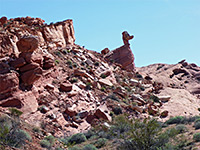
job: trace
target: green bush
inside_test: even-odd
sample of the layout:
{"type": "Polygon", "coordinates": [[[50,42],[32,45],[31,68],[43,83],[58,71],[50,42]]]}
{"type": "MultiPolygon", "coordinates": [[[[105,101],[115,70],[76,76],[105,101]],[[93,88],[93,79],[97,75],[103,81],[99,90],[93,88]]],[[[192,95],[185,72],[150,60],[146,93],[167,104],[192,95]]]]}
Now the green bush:
{"type": "Polygon", "coordinates": [[[157,96],[153,95],[151,95],[150,98],[151,99],[155,102],[159,102],[160,100],[157,96]]]}
{"type": "Polygon", "coordinates": [[[75,83],[78,82],[78,78],[75,78],[75,77],[70,80],[71,83],[75,83]]]}
{"type": "Polygon", "coordinates": [[[197,123],[195,122],[200,122],[200,118],[196,118],[194,122],[197,123]]]}
{"type": "Polygon", "coordinates": [[[88,139],[94,135],[95,135],[95,132],[91,130],[89,130],[85,133],[84,134],[87,139],[88,139]]]}
{"type": "Polygon", "coordinates": [[[9,118],[8,116],[0,117],[0,145],[6,145],[14,147],[20,147],[26,144],[26,140],[31,141],[31,136],[25,131],[20,129],[20,121],[19,117],[22,113],[16,109],[11,109],[10,112],[11,110],[12,117],[9,118]]]}
{"type": "Polygon", "coordinates": [[[104,79],[107,77],[105,74],[101,74],[101,76],[100,77],[104,79]]]}
{"type": "Polygon", "coordinates": [[[51,145],[53,145],[55,141],[55,137],[51,135],[49,136],[47,136],[43,139],[49,141],[51,145]]]}
{"type": "Polygon", "coordinates": [[[43,148],[50,148],[51,146],[50,142],[46,140],[42,140],[41,139],[40,144],[43,148]]]}
{"type": "Polygon", "coordinates": [[[125,136],[125,133],[129,131],[131,128],[131,126],[132,122],[127,119],[127,116],[121,115],[117,116],[114,120],[114,124],[111,126],[110,130],[110,134],[115,137],[117,137],[115,136],[119,137],[125,136]]]}
{"type": "Polygon", "coordinates": [[[90,144],[89,144],[85,146],[84,147],[82,150],[97,150],[97,149],[94,145],[90,144]]]}
{"type": "Polygon", "coordinates": [[[166,124],[179,124],[184,123],[185,119],[184,121],[185,118],[182,116],[175,116],[177,117],[173,117],[166,121],[166,124]]]}
{"type": "Polygon", "coordinates": [[[195,133],[193,136],[193,140],[196,142],[200,142],[200,133],[195,133]]]}
{"type": "Polygon", "coordinates": [[[194,123],[195,130],[200,129],[200,121],[198,121],[194,123]]]}
{"type": "Polygon", "coordinates": [[[68,150],[83,150],[78,146],[72,146],[74,147],[69,147],[68,150]]]}
{"type": "Polygon", "coordinates": [[[68,142],[71,144],[79,144],[86,141],[87,140],[84,134],[82,133],[78,133],[73,135],[69,138],[68,142]]]}
{"type": "Polygon", "coordinates": [[[170,139],[175,137],[177,135],[177,131],[175,128],[166,130],[164,133],[162,130],[161,124],[156,120],[147,118],[149,119],[145,119],[142,121],[138,119],[132,121],[131,127],[126,133],[123,139],[125,139],[120,145],[117,149],[120,150],[166,150],[166,146],[170,141],[170,139]]]}
{"type": "Polygon", "coordinates": [[[92,84],[89,82],[87,82],[86,85],[86,90],[91,90],[92,88],[92,84]]]}
{"type": "Polygon", "coordinates": [[[187,127],[186,129],[185,125],[181,124],[178,125],[174,128],[177,130],[178,134],[183,133],[187,131],[187,127]]]}
{"type": "Polygon", "coordinates": [[[11,114],[11,116],[14,116],[19,117],[24,113],[19,110],[15,108],[10,108],[9,110],[11,114]]]}
{"type": "Polygon", "coordinates": [[[95,66],[99,66],[99,62],[95,62],[94,64],[95,66]]]}
{"type": "Polygon", "coordinates": [[[122,109],[120,107],[117,107],[113,108],[113,111],[115,115],[123,114],[122,113],[122,109]]]}
{"type": "Polygon", "coordinates": [[[101,148],[106,145],[107,139],[104,138],[100,138],[94,143],[97,148],[101,148]]]}
{"type": "Polygon", "coordinates": [[[33,129],[33,132],[40,133],[40,128],[38,127],[33,127],[32,131],[33,129]]]}

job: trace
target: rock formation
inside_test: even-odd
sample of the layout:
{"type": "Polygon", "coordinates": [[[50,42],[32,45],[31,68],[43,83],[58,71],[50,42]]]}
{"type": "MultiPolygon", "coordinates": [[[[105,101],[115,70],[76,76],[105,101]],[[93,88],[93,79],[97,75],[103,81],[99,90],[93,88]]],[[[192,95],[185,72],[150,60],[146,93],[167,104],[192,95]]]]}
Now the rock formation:
{"type": "Polygon", "coordinates": [[[104,56],[107,61],[110,62],[114,62],[119,64],[123,67],[122,68],[132,72],[135,71],[134,56],[130,47],[130,45],[128,41],[134,37],[132,36],[130,36],[127,31],[125,31],[121,34],[123,35],[122,38],[124,42],[124,45],[116,49],[109,52],[110,51],[105,51],[108,49],[104,49],[102,52],[103,54],[105,53],[106,55],[104,56]]]}
{"type": "MultiPolygon", "coordinates": [[[[199,85],[200,79],[200,66],[182,61],[176,65],[156,64],[140,68],[136,68],[134,64],[134,57],[128,42],[133,36],[126,35],[129,33],[123,32],[123,37],[124,45],[111,51],[107,48],[100,53],[88,50],[74,43],[75,41],[72,19],[48,25],[40,18],[25,17],[12,19],[1,19],[0,32],[0,112],[7,113],[9,107],[14,107],[24,112],[21,118],[28,123],[39,127],[43,123],[46,125],[42,132],[46,135],[51,134],[57,137],[62,137],[89,130],[91,126],[102,123],[107,125],[108,128],[113,115],[117,115],[127,113],[130,117],[143,118],[150,116],[156,116],[159,120],[163,121],[174,115],[199,115],[198,109],[199,105],[200,89],[199,85]]],[[[33,138],[41,141],[41,134],[33,138]]],[[[33,149],[37,149],[33,144],[33,149]]]]}

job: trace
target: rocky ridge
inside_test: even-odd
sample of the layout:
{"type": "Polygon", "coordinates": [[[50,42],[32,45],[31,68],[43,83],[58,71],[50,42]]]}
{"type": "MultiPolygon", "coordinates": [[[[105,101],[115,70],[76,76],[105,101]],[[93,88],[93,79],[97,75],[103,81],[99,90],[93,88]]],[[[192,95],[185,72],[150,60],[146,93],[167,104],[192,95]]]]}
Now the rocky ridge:
{"type": "Polygon", "coordinates": [[[7,20],[6,18],[0,19],[0,82],[0,111],[5,114],[10,106],[20,109],[23,113],[22,117],[28,123],[38,126],[42,125],[46,132],[58,137],[60,137],[88,130],[93,125],[111,121],[113,115],[117,115],[122,113],[126,113],[133,117],[143,118],[149,116],[153,116],[162,121],[167,120],[170,116],[183,115],[198,115],[199,99],[199,75],[200,67],[194,64],[189,64],[183,61],[175,65],[157,64],[135,69],[134,58],[128,43],[112,51],[108,49],[102,50],[101,54],[84,48],[75,44],[74,30],[72,20],[68,20],[48,25],[44,23],[44,19],[27,17],[7,20]],[[181,107],[178,110],[177,106],[181,107]]]}

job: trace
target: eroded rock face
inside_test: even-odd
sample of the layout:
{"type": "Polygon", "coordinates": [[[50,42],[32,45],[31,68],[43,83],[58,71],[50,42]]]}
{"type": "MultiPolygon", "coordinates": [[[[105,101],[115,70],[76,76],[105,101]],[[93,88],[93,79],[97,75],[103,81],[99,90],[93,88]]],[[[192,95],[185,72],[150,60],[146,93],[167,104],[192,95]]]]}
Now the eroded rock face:
{"type": "Polygon", "coordinates": [[[47,48],[51,50],[58,47],[63,48],[67,46],[68,45],[73,45],[75,41],[73,22],[72,20],[67,20],[53,24],[49,25],[44,24],[44,20],[38,18],[24,17],[12,19],[8,20],[2,17],[0,20],[0,24],[4,24],[3,28],[4,30],[4,27],[6,32],[2,32],[2,34],[0,34],[0,57],[8,56],[13,55],[13,54],[17,56],[19,52],[17,51],[24,52],[33,52],[38,46],[41,48],[47,48]],[[10,22],[7,24],[5,23],[10,22]]]}
{"type": "Polygon", "coordinates": [[[10,96],[11,96],[12,91],[14,91],[17,87],[19,84],[19,79],[16,73],[9,73],[5,74],[0,74],[0,100],[1,100],[10,96]]]}
{"type": "Polygon", "coordinates": [[[108,61],[114,61],[114,62],[122,65],[122,69],[123,68],[129,71],[133,71],[135,70],[134,57],[134,56],[131,50],[129,45],[127,44],[125,45],[124,45],[112,51],[105,56],[105,59],[108,61]]]}

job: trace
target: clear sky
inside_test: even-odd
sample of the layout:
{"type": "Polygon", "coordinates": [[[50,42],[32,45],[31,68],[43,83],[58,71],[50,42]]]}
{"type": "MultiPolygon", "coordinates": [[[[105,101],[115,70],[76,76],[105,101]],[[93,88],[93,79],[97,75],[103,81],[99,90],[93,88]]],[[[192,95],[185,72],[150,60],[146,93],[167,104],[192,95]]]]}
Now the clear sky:
{"type": "Polygon", "coordinates": [[[44,19],[47,23],[61,21],[67,19],[73,19],[76,39],[76,43],[88,49],[100,52],[103,49],[107,47],[111,50],[115,49],[123,44],[121,36],[121,32],[125,30],[136,37],[130,41],[132,50],[135,56],[135,63],[137,67],[144,66],[155,63],[163,63],[174,64],[179,62],[180,60],[185,59],[191,63],[195,63],[200,66],[200,0],[0,0],[0,16],[7,16],[8,18],[12,18],[25,16],[38,17],[44,19]]]}

